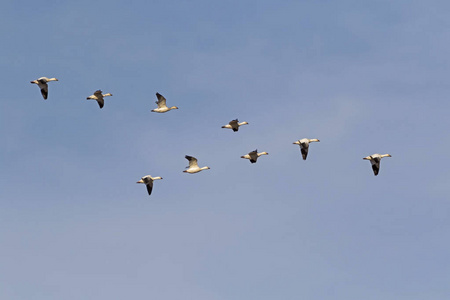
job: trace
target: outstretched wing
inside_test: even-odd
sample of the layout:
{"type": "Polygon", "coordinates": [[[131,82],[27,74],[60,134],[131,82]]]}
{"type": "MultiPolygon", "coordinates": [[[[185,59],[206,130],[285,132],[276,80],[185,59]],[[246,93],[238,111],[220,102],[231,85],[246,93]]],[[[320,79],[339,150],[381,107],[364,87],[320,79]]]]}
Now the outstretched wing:
{"type": "Polygon", "coordinates": [[[156,93],[156,94],[158,101],[154,102],[157,104],[158,108],[168,107],[166,105],[166,101],[165,97],[158,93],[156,93]]]}
{"type": "Polygon", "coordinates": [[[46,84],[45,87],[41,88],[41,93],[45,101],[47,99],[48,95],[48,87],[46,84]]]}
{"type": "Polygon", "coordinates": [[[103,95],[102,96],[102,91],[100,90],[98,90],[94,92],[94,95],[97,97],[102,97],[103,95]]]}
{"type": "Polygon", "coordinates": [[[301,144],[300,147],[301,153],[304,161],[305,160],[306,160],[308,153],[309,145],[301,144]]]}
{"type": "Polygon", "coordinates": [[[189,168],[198,168],[198,163],[196,158],[191,156],[186,155],[185,157],[189,162],[189,168]]]}
{"type": "Polygon", "coordinates": [[[375,176],[377,176],[379,172],[380,164],[380,159],[377,159],[375,158],[371,160],[372,165],[372,169],[374,173],[375,176]]]}
{"type": "Polygon", "coordinates": [[[234,132],[238,131],[239,127],[238,123],[238,119],[237,119],[230,121],[229,124],[234,132]]]}
{"type": "Polygon", "coordinates": [[[48,95],[48,86],[46,82],[41,82],[39,79],[38,81],[38,85],[40,89],[42,95],[45,101],[47,99],[48,95]]]}
{"type": "Polygon", "coordinates": [[[98,98],[96,99],[99,105],[100,109],[103,108],[104,104],[104,100],[101,96],[101,98],[98,98]]]}
{"type": "Polygon", "coordinates": [[[153,187],[153,182],[151,179],[147,184],[146,182],[147,192],[148,190],[148,195],[151,195],[153,187]]]}
{"type": "Polygon", "coordinates": [[[257,150],[255,150],[253,151],[248,153],[248,154],[250,157],[250,162],[252,163],[256,163],[258,157],[257,152],[257,150]]]}

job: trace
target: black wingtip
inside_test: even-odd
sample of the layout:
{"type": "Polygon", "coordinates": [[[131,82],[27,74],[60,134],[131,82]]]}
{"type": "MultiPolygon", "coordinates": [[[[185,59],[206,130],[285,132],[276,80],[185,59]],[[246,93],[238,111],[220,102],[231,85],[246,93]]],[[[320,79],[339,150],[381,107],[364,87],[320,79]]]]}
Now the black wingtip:
{"type": "Polygon", "coordinates": [[[48,95],[48,91],[47,93],[44,89],[41,89],[41,93],[45,101],[46,100],[47,100],[48,95]]]}
{"type": "Polygon", "coordinates": [[[306,160],[307,156],[308,153],[303,149],[301,149],[301,152],[303,160],[306,160]]]}
{"type": "Polygon", "coordinates": [[[372,165],[372,169],[374,173],[375,176],[377,176],[379,172],[379,167],[378,169],[376,165],[372,165]]]}
{"type": "Polygon", "coordinates": [[[147,185],[148,196],[149,195],[150,196],[152,192],[152,187],[149,185],[147,185]]]}

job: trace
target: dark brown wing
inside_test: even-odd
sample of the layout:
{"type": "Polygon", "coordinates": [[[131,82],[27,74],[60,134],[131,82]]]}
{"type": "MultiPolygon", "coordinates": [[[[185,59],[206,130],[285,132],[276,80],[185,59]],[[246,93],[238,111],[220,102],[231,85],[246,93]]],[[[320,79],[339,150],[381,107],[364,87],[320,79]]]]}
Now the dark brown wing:
{"type": "Polygon", "coordinates": [[[104,104],[104,100],[102,99],[97,99],[97,102],[101,110],[103,108],[104,104]]]}
{"type": "Polygon", "coordinates": [[[308,148],[310,147],[305,147],[301,145],[300,148],[303,159],[304,160],[306,160],[308,153],[308,148]]]}
{"type": "Polygon", "coordinates": [[[153,181],[150,181],[150,182],[146,184],[147,189],[148,193],[148,195],[151,195],[153,187],[153,181]]]}
{"type": "Polygon", "coordinates": [[[42,88],[41,91],[42,97],[43,95],[44,100],[47,100],[48,94],[48,90],[44,88],[42,88]]]}
{"type": "Polygon", "coordinates": [[[372,169],[374,173],[375,176],[377,176],[379,172],[380,164],[380,160],[378,159],[374,159],[372,160],[371,161],[372,165],[372,169]]]}
{"type": "Polygon", "coordinates": [[[250,162],[252,163],[256,163],[257,161],[258,156],[257,153],[257,149],[247,154],[250,156],[250,162]]]}

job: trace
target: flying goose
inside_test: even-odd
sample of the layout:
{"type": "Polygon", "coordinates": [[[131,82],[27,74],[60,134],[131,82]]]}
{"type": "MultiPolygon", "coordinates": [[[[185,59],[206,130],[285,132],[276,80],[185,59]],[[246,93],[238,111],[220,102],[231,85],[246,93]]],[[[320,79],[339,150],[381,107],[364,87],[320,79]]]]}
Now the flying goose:
{"type": "Polygon", "coordinates": [[[189,165],[186,170],[185,170],[182,172],[189,173],[196,173],[201,171],[204,170],[211,169],[207,166],[200,168],[198,165],[197,159],[194,157],[187,155],[184,157],[189,161],[189,165]]]}
{"type": "Polygon", "coordinates": [[[296,144],[300,146],[301,153],[304,161],[305,160],[306,160],[308,154],[309,144],[311,142],[321,142],[317,139],[310,139],[304,138],[292,143],[295,144],[296,144]]]}
{"type": "Polygon", "coordinates": [[[158,93],[156,93],[157,99],[158,99],[155,103],[157,104],[158,108],[152,110],[152,112],[164,113],[169,111],[173,109],[178,109],[178,107],[174,106],[170,107],[170,108],[166,106],[166,101],[165,97],[158,93]]]}
{"type": "Polygon", "coordinates": [[[87,96],[87,100],[95,100],[97,101],[100,108],[100,109],[103,108],[104,104],[104,97],[111,96],[113,95],[110,93],[104,94],[103,95],[101,90],[98,90],[94,92],[94,94],[88,97],[87,96]]]}
{"type": "Polygon", "coordinates": [[[222,128],[226,128],[231,129],[235,132],[237,132],[238,131],[240,126],[249,124],[247,123],[249,122],[243,122],[239,123],[238,119],[237,119],[230,121],[229,124],[222,126],[222,128]]]}
{"type": "Polygon", "coordinates": [[[52,81],[58,81],[58,79],[54,78],[41,77],[36,80],[30,81],[30,83],[38,85],[41,91],[42,97],[43,95],[44,100],[46,100],[48,96],[48,87],[47,82],[52,81]]]}
{"type": "Polygon", "coordinates": [[[153,181],[156,180],[164,179],[161,177],[152,177],[149,175],[147,175],[143,177],[142,176],[141,180],[140,180],[135,183],[142,183],[146,184],[147,189],[148,193],[148,195],[151,195],[153,186],[153,181]]]}
{"type": "Polygon", "coordinates": [[[254,150],[243,156],[240,158],[249,159],[251,163],[256,163],[259,156],[260,157],[262,155],[268,155],[268,153],[266,152],[260,152],[259,154],[257,150],[254,150]]]}
{"type": "Polygon", "coordinates": [[[370,160],[375,177],[376,176],[378,175],[380,166],[380,162],[383,157],[393,157],[389,154],[385,154],[381,155],[377,153],[372,155],[363,158],[363,159],[368,160],[370,160]]]}

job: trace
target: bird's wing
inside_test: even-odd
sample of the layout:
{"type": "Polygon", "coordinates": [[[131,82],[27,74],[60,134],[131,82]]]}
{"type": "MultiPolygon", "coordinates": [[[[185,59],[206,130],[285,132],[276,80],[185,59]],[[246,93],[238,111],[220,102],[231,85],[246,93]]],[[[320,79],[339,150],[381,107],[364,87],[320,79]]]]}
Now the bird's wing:
{"type": "Polygon", "coordinates": [[[103,95],[102,96],[102,91],[100,90],[98,90],[94,92],[94,95],[97,97],[102,97],[103,95]]]}
{"type": "Polygon", "coordinates": [[[379,172],[380,164],[380,159],[377,159],[375,158],[371,160],[372,165],[372,169],[374,173],[375,176],[377,176],[379,172]]]}
{"type": "Polygon", "coordinates": [[[305,160],[306,160],[308,153],[309,145],[305,144],[301,144],[300,147],[301,153],[304,161],[305,160]]]}
{"type": "Polygon", "coordinates": [[[104,103],[104,99],[102,98],[97,98],[96,100],[101,110],[102,107],[103,109],[104,103]]]}
{"type": "Polygon", "coordinates": [[[233,130],[233,131],[237,132],[235,131],[238,131],[239,127],[238,123],[238,119],[236,119],[231,121],[230,120],[229,124],[233,130]]]}
{"type": "Polygon", "coordinates": [[[153,182],[151,179],[147,184],[146,182],[147,192],[148,190],[148,195],[151,195],[153,187],[153,182]]]}
{"type": "Polygon", "coordinates": [[[48,96],[48,85],[45,83],[43,83],[39,82],[38,85],[40,88],[41,93],[44,99],[46,100],[48,96]]]}
{"type": "Polygon", "coordinates": [[[248,154],[250,157],[250,162],[252,163],[256,163],[258,157],[257,152],[257,150],[255,150],[253,151],[248,153],[248,154]]]}
{"type": "Polygon", "coordinates": [[[186,155],[185,157],[189,162],[189,168],[198,168],[198,163],[196,158],[191,156],[186,155]]]}
{"type": "Polygon", "coordinates": [[[161,108],[166,107],[166,101],[165,97],[158,93],[156,93],[156,95],[158,99],[158,101],[156,101],[156,103],[158,106],[158,108],[161,108]]]}

